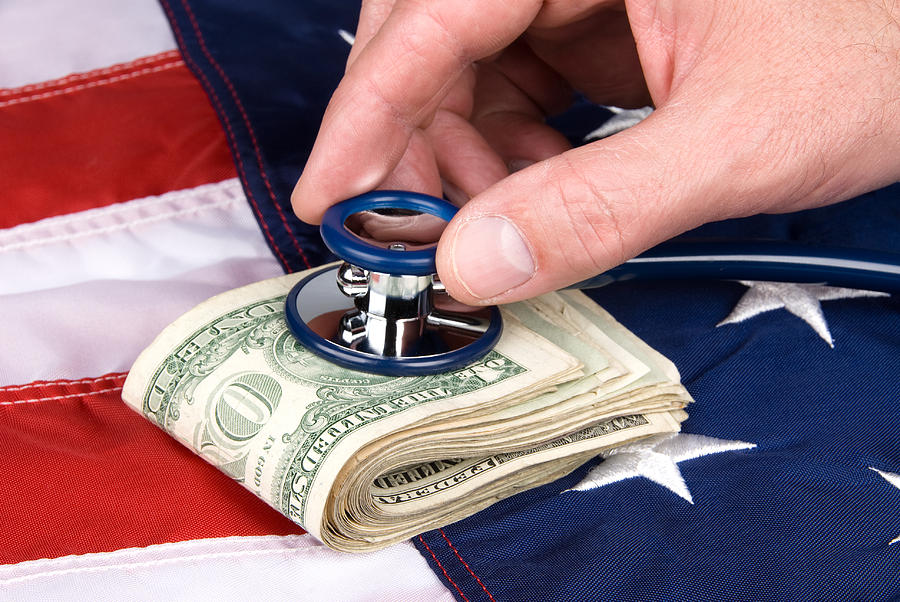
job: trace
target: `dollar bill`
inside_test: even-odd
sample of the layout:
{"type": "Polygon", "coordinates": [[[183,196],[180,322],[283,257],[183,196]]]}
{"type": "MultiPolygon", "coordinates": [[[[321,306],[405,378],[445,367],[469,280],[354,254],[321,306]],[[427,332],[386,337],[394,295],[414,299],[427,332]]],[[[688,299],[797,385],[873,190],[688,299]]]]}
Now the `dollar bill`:
{"type": "Polygon", "coordinates": [[[582,295],[555,293],[504,309],[504,332],[494,350],[465,368],[442,374],[410,377],[382,376],[340,368],[307,351],[290,333],[283,316],[285,297],[302,273],[264,281],[219,295],[194,308],[163,331],[136,361],[125,383],[123,397],[129,405],[329,546],[344,551],[370,551],[462,518],[512,494],[557,479],[609,447],[652,434],[677,431],[690,398],[679,382],[675,367],[582,295]]]}

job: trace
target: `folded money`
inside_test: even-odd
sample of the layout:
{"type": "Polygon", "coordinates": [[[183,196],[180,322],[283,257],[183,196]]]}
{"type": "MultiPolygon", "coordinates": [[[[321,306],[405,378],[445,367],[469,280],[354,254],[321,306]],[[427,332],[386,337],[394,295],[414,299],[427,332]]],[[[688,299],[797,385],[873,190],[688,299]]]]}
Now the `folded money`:
{"type": "Polygon", "coordinates": [[[603,450],[653,434],[678,431],[690,399],[674,366],[578,291],[564,291],[503,307],[504,333],[493,351],[465,368],[443,374],[407,377],[382,376],[339,368],[304,349],[289,332],[283,314],[286,293],[306,272],[260,282],[224,293],[195,307],[164,330],[137,359],[124,385],[123,398],[133,408],[333,549],[354,552],[374,550],[468,516],[503,498],[564,476],[603,450]]]}

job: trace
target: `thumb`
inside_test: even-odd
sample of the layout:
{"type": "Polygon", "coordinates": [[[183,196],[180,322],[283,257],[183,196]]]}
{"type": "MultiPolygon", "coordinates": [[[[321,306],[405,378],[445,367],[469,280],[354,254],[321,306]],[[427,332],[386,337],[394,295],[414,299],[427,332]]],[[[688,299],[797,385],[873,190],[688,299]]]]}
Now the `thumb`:
{"type": "Polygon", "coordinates": [[[714,135],[698,134],[694,119],[680,119],[675,110],[660,109],[639,125],[607,139],[569,151],[511,175],[470,200],[445,229],[437,249],[437,270],[452,297],[467,304],[493,304],[522,300],[581,281],[609,269],[664,240],[707,221],[756,212],[752,202],[745,202],[727,172],[732,168],[714,135]]]}

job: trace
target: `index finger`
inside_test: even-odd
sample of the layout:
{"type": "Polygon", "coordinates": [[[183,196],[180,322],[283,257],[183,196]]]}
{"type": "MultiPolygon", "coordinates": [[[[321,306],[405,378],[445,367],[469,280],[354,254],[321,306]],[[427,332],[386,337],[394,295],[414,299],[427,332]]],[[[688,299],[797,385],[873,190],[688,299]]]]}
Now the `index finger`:
{"type": "Polygon", "coordinates": [[[423,0],[398,0],[387,20],[351,65],[334,94],[324,116],[317,140],[292,196],[293,209],[305,222],[318,223],[325,210],[334,202],[374,189],[398,164],[415,129],[427,123],[434,111],[463,70],[474,61],[491,55],[507,46],[525,31],[541,7],[541,0],[509,2],[502,0],[448,0],[440,3],[423,0]]]}

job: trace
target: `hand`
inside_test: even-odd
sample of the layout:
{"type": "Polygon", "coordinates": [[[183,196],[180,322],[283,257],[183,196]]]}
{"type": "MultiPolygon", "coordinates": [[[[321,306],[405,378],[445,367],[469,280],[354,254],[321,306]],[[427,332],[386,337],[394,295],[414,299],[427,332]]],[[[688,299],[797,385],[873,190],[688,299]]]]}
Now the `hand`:
{"type": "Polygon", "coordinates": [[[316,144],[292,197],[296,213],[315,224],[330,204],[377,187],[409,189],[447,197],[464,206],[444,232],[437,251],[439,275],[453,297],[470,304],[512,302],[564,286],[602,272],[664,240],[705,222],[766,212],[787,212],[840,201],[900,179],[900,5],[894,0],[624,0],[442,0],[364,0],[356,40],[345,75],[326,112],[316,144]],[[657,110],[641,124],[604,140],[573,149],[542,120],[569,104],[572,88],[601,103],[637,107],[652,101],[657,110]]]}

